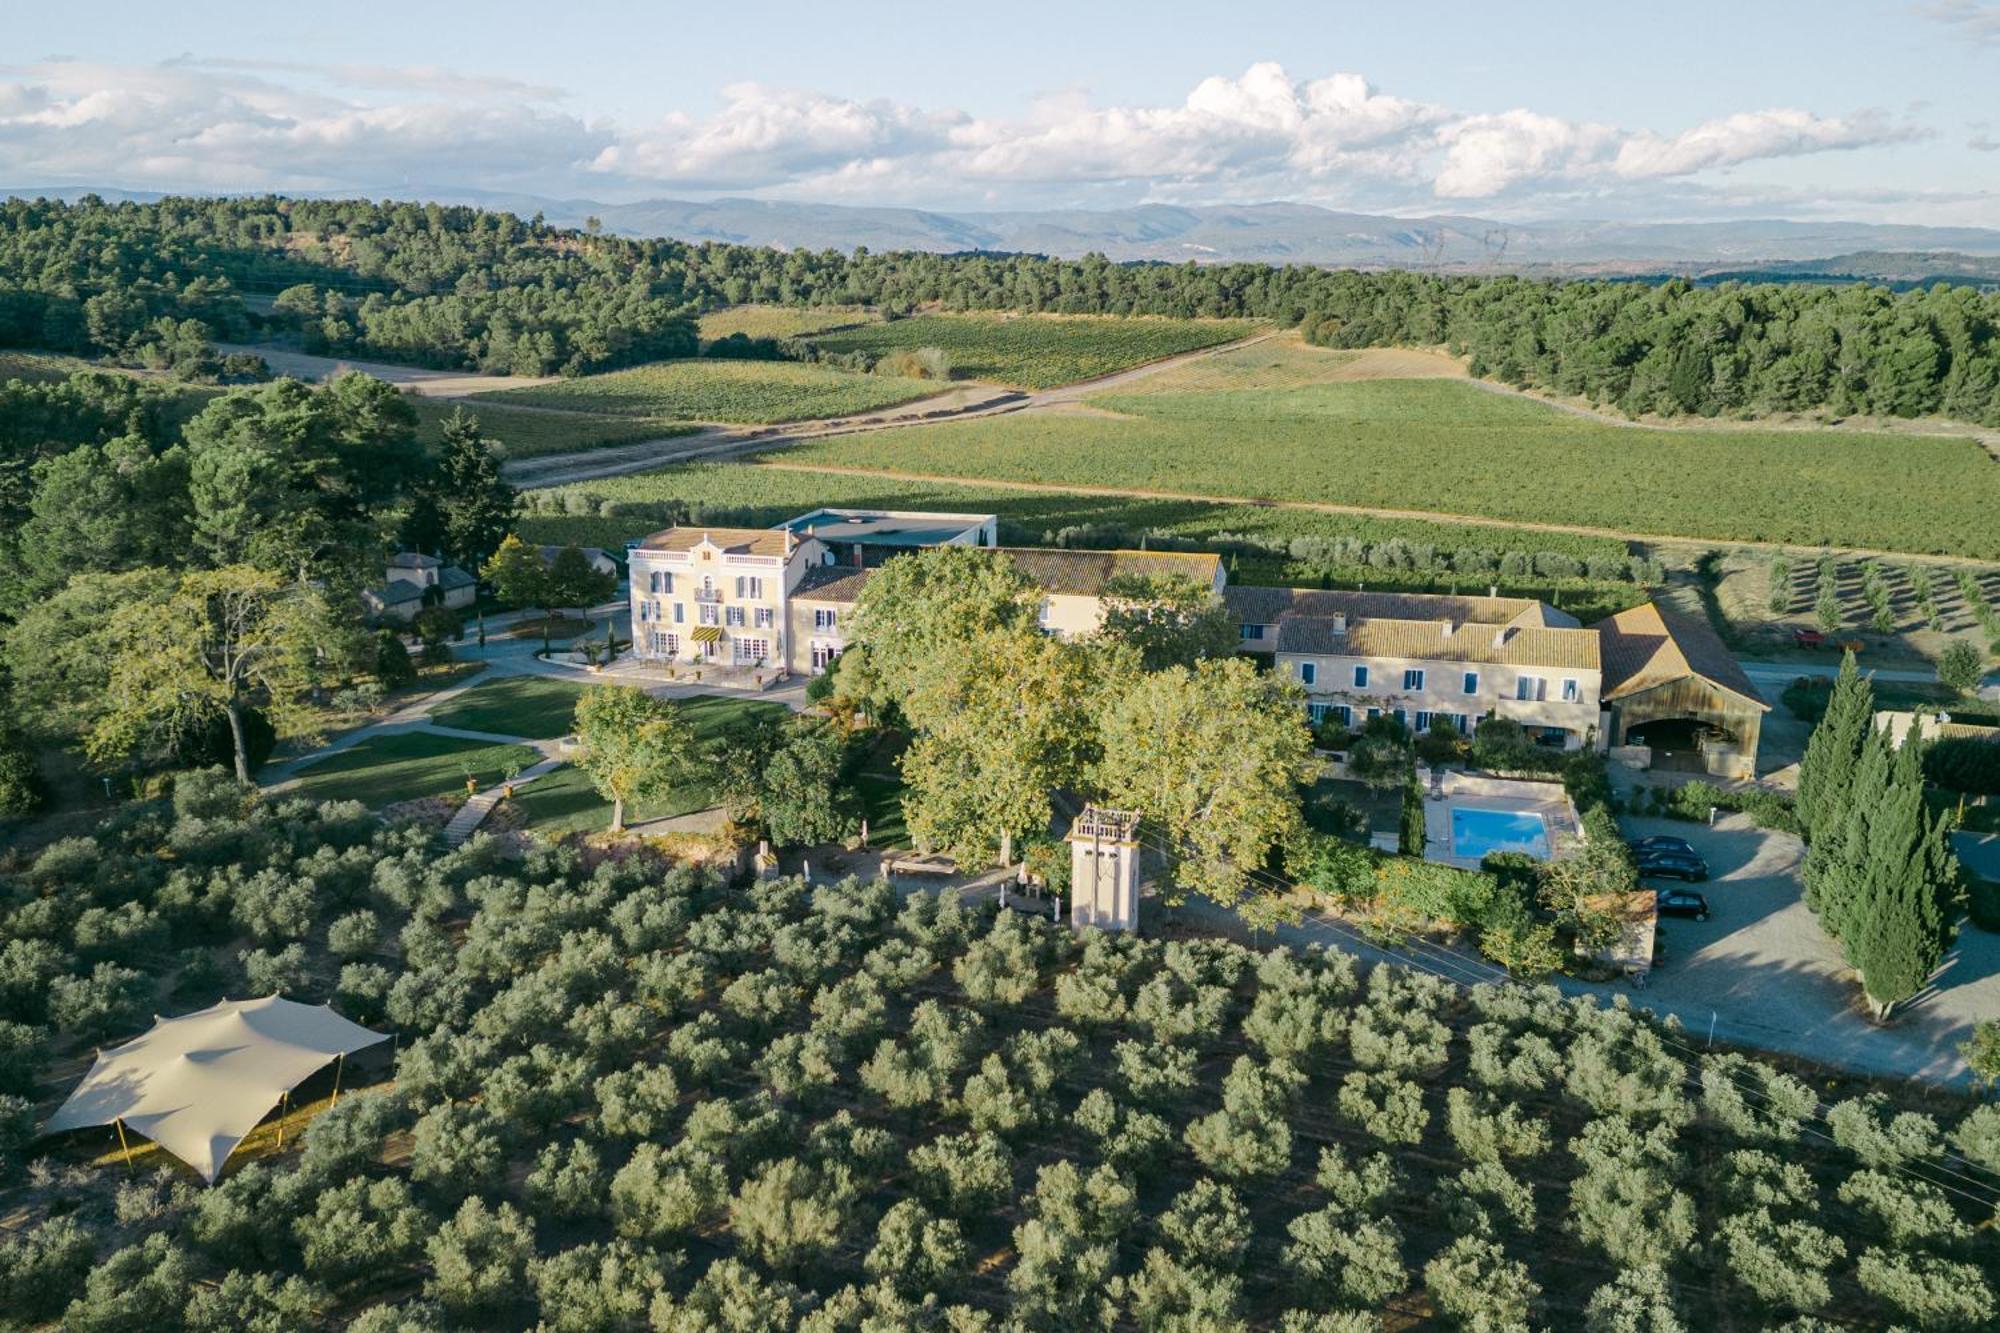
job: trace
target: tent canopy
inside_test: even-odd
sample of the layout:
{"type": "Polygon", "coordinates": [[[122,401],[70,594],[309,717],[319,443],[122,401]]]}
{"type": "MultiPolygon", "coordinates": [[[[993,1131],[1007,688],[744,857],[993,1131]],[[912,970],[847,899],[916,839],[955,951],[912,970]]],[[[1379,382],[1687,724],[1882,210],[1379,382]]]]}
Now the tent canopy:
{"type": "Polygon", "coordinates": [[[149,1033],[99,1056],[91,1070],[44,1127],[45,1134],[120,1121],[187,1163],[212,1184],[232,1151],[291,1088],[337,1058],[389,1039],[338,1016],[327,1006],[306,1005],[274,996],[258,1000],[228,1001],[179,1018],[157,1019],[149,1033]]]}

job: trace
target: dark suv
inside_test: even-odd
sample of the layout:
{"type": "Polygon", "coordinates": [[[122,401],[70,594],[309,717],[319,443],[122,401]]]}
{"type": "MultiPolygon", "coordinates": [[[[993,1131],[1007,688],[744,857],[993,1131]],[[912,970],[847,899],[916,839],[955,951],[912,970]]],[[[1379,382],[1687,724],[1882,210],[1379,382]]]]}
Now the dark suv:
{"type": "Polygon", "coordinates": [[[1660,916],[1686,917],[1698,921],[1706,921],[1709,917],[1709,908],[1704,895],[1689,890],[1679,889],[1663,889],[1656,891],[1656,910],[1660,916]]]}
{"type": "Polygon", "coordinates": [[[1697,854],[1660,848],[1638,851],[1633,858],[1640,876],[1676,878],[1689,882],[1706,881],[1709,873],[1705,861],[1697,854]]]}

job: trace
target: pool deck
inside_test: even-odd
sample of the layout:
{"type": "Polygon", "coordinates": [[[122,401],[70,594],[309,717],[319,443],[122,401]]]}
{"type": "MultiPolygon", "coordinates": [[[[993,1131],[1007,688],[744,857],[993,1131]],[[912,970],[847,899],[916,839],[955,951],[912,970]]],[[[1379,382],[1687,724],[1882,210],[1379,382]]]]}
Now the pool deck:
{"type": "Polygon", "coordinates": [[[1552,857],[1563,857],[1569,845],[1581,835],[1580,821],[1560,782],[1536,782],[1486,777],[1453,771],[1434,773],[1420,767],[1418,777],[1426,792],[1426,859],[1467,869],[1479,869],[1480,858],[1455,856],[1452,835],[1452,810],[1454,806],[1537,814],[1544,818],[1552,857]]]}

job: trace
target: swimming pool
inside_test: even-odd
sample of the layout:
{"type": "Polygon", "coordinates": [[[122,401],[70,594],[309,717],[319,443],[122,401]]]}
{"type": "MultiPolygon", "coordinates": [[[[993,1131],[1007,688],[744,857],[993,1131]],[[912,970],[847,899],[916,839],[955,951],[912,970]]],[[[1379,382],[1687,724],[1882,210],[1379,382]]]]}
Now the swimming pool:
{"type": "Polygon", "coordinates": [[[1543,816],[1536,812],[1493,809],[1453,805],[1451,812],[1452,855],[1465,860],[1477,860],[1492,852],[1522,852],[1539,859],[1548,859],[1550,852],[1547,824],[1543,816]]]}

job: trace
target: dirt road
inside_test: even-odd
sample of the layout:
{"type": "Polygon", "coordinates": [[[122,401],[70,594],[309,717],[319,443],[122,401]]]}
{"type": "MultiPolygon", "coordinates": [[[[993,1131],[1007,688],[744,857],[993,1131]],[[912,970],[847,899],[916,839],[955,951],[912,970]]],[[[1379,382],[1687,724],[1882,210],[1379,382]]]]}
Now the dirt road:
{"type": "Polygon", "coordinates": [[[349,370],[364,373],[426,397],[452,397],[553,383],[557,377],[495,376],[460,370],[441,370],[352,359],[318,356],[275,346],[216,343],[219,354],[246,353],[262,357],[274,374],[316,382],[349,370]]]}
{"type": "Polygon", "coordinates": [[[697,433],[566,455],[552,455],[506,463],[503,472],[512,483],[529,488],[542,488],[626,474],[682,462],[709,461],[842,435],[945,421],[955,421],[1046,408],[1072,408],[1087,397],[1200,360],[1253,345],[1280,335],[1274,330],[1233,342],[1169,357],[1096,378],[1046,390],[1026,391],[981,384],[964,384],[939,395],[878,412],[788,426],[752,428],[711,425],[697,433]]]}

